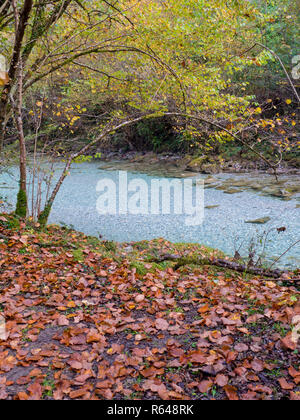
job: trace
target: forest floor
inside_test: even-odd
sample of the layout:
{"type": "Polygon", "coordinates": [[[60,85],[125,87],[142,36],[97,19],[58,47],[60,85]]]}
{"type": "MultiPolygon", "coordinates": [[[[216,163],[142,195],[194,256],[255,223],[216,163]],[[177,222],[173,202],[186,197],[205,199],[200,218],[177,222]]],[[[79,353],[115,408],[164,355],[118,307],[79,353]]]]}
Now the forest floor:
{"type": "Polygon", "coordinates": [[[123,245],[86,236],[78,232],[55,226],[40,231],[37,225],[23,223],[6,214],[0,216],[0,319],[6,320],[6,337],[0,338],[0,399],[97,399],[234,400],[278,400],[285,399],[300,400],[300,339],[297,343],[297,329],[300,325],[300,291],[295,285],[237,273],[210,266],[186,265],[175,271],[174,262],[152,263],[152,259],[166,254],[215,256],[219,253],[199,245],[172,244],[162,239],[123,245]]]}

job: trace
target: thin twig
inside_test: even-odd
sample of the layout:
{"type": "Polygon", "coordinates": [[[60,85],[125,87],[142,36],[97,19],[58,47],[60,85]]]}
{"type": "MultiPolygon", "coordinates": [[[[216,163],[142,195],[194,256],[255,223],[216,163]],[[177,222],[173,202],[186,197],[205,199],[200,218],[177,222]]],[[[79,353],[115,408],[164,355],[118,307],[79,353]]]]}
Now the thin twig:
{"type": "Polygon", "coordinates": [[[253,45],[253,46],[249,48],[240,55],[243,55],[248,52],[249,52],[257,46],[259,46],[264,49],[270,52],[277,60],[280,64],[292,89],[293,92],[299,103],[300,103],[300,97],[289,75],[287,70],[279,56],[272,50],[266,46],[258,42],[253,45]]]}
{"type": "Polygon", "coordinates": [[[297,241],[288,248],[283,254],[278,257],[270,267],[270,271],[274,265],[285,255],[294,247],[299,243],[300,243],[300,240],[297,241]]]}

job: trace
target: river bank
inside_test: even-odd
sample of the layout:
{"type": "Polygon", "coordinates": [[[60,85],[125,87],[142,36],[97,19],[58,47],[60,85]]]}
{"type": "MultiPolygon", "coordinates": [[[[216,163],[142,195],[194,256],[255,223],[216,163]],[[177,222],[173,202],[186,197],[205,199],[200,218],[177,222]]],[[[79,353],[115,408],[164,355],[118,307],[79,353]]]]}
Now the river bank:
{"type": "MultiPolygon", "coordinates": [[[[97,153],[101,153],[101,159],[105,161],[118,161],[136,164],[139,169],[148,168],[164,165],[169,171],[200,173],[214,175],[220,173],[234,173],[238,174],[249,173],[262,173],[273,174],[273,171],[269,168],[265,162],[256,160],[252,158],[242,158],[234,157],[230,159],[224,156],[204,155],[184,155],[168,153],[159,154],[152,152],[140,152],[134,151],[125,153],[117,151],[108,151],[99,149],[97,153]]],[[[294,160],[282,162],[278,167],[278,175],[300,175],[300,160],[295,157],[294,160]]]]}

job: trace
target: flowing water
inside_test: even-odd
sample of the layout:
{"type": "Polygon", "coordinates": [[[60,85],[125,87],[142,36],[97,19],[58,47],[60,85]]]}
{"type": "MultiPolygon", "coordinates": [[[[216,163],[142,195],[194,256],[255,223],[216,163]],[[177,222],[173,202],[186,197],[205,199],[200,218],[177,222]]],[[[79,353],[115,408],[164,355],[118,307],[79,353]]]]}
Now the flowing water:
{"type": "MultiPolygon", "coordinates": [[[[89,235],[102,237],[107,240],[112,240],[120,242],[129,242],[162,237],[173,242],[193,242],[200,243],[213,248],[217,248],[229,255],[233,255],[236,249],[240,249],[240,254],[248,255],[251,244],[255,244],[257,252],[261,252],[265,244],[267,260],[271,260],[279,256],[300,238],[299,200],[300,194],[296,194],[284,200],[264,194],[261,189],[251,189],[246,186],[248,181],[262,182],[262,177],[269,186],[271,177],[267,175],[237,175],[219,174],[213,179],[204,175],[196,175],[195,178],[209,178],[205,194],[205,215],[203,223],[199,226],[187,226],[185,222],[186,216],[173,214],[165,215],[99,215],[96,206],[100,193],[96,189],[98,182],[106,178],[118,181],[120,165],[111,161],[110,165],[99,162],[86,163],[80,164],[75,164],[60,191],[55,202],[48,223],[58,223],[70,226],[89,235]],[[244,223],[261,218],[270,218],[268,222],[264,224],[244,223]],[[279,234],[276,228],[285,227],[286,231],[279,234]],[[264,234],[269,232],[266,244],[264,234]],[[234,191],[229,187],[234,184],[234,191]],[[222,183],[227,186],[222,188],[222,183]]],[[[0,196],[5,196],[7,201],[13,206],[18,185],[17,180],[17,169],[12,168],[9,173],[0,173],[0,196]]],[[[289,251],[276,266],[296,268],[300,267],[300,244],[289,251]]],[[[137,178],[145,181],[150,186],[152,178],[161,179],[164,175],[137,172],[134,168],[127,165],[126,169],[131,169],[128,173],[128,182],[137,178]]],[[[294,178],[294,183],[298,184],[298,179],[294,178]]],[[[193,175],[184,173],[183,177],[193,175]]],[[[61,169],[63,164],[57,164],[61,169]]],[[[169,175],[174,177],[173,173],[169,175]]]]}

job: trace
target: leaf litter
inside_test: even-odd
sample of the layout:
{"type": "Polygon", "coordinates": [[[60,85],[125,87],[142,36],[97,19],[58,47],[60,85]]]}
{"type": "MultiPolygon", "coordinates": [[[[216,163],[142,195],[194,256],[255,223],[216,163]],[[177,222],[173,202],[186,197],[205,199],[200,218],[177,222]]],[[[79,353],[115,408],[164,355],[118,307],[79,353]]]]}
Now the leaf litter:
{"type": "Polygon", "coordinates": [[[11,216],[3,215],[0,224],[0,231],[5,239],[0,239],[0,314],[6,321],[7,340],[0,340],[0,399],[27,400],[54,399],[112,399],[215,400],[219,399],[244,400],[300,399],[300,341],[295,341],[293,333],[293,319],[300,314],[300,301],[298,287],[251,276],[246,276],[208,266],[185,266],[175,271],[173,263],[154,264],[149,257],[164,254],[192,255],[214,253],[198,245],[174,245],[162,239],[132,244],[116,245],[107,241],[100,241],[71,230],[50,225],[45,232],[21,222],[16,231],[8,228],[11,216]]]}

